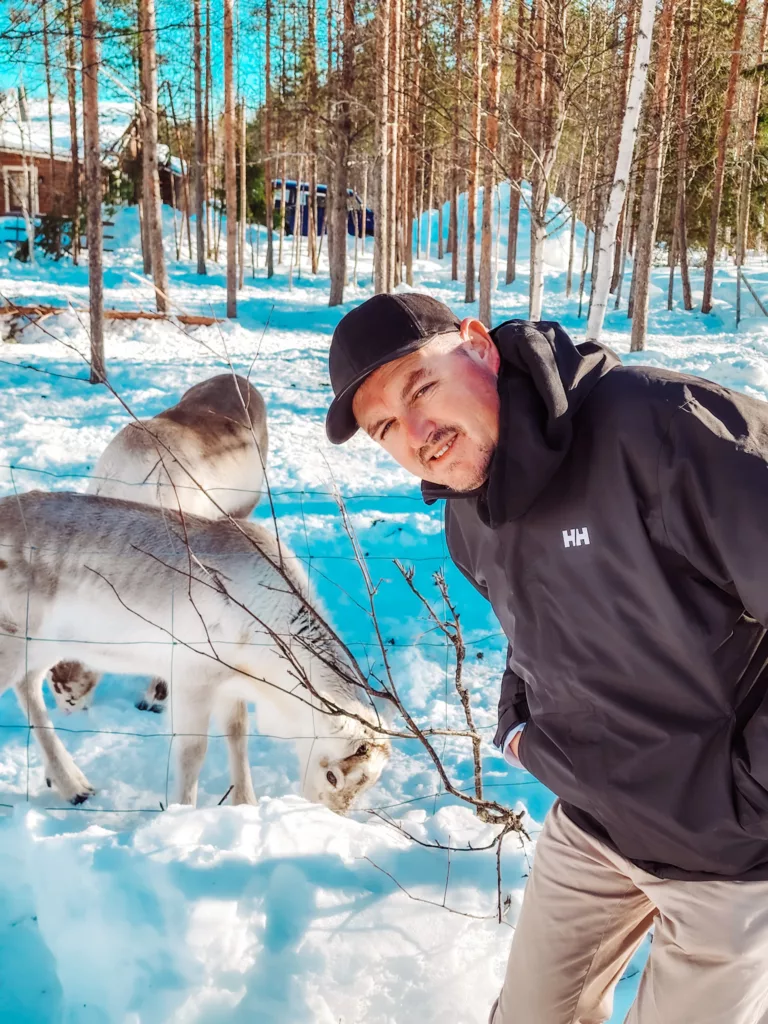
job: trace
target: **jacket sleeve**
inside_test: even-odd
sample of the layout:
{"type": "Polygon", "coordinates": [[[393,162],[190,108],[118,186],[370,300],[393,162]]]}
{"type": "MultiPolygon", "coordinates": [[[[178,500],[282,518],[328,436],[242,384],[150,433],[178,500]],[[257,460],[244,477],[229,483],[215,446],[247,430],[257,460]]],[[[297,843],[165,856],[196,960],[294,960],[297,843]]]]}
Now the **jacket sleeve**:
{"type": "MultiPolygon", "coordinates": [[[[498,724],[493,742],[496,747],[503,749],[504,740],[510,730],[520,724],[528,721],[530,717],[527,701],[524,681],[510,666],[512,655],[512,647],[508,644],[505,671],[502,677],[500,697],[498,708],[498,724]]],[[[485,599],[489,600],[488,590],[473,575],[452,552],[452,559],[459,570],[485,599]]]]}
{"type": "MultiPolygon", "coordinates": [[[[768,629],[768,403],[716,389],[696,389],[692,400],[674,414],[664,443],[659,468],[660,497],[664,523],[669,543],[706,578],[738,599],[750,616],[768,629]]],[[[740,693],[732,744],[732,769],[735,786],[734,797],[743,828],[768,836],[768,694],[756,686],[746,695],[740,693]]]]}
{"type": "Polygon", "coordinates": [[[705,577],[738,598],[750,615],[768,629],[768,403],[715,389],[696,388],[694,397],[674,414],[662,445],[659,467],[659,487],[663,522],[670,545],[705,577]]]}

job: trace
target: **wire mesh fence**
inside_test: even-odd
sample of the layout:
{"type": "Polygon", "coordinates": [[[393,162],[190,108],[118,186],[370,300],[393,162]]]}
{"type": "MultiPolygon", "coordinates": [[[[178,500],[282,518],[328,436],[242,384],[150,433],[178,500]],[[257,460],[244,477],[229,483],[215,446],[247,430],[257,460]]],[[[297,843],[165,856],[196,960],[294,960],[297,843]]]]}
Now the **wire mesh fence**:
{"type": "MultiPolygon", "coordinates": [[[[368,517],[364,548],[357,552],[349,544],[339,521],[339,492],[325,489],[284,489],[270,492],[270,501],[261,501],[255,520],[270,523],[279,536],[286,536],[293,557],[306,573],[314,594],[320,592],[367,679],[380,679],[382,662],[391,657],[400,671],[415,652],[420,667],[429,666],[431,681],[427,694],[405,697],[424,728],[441,726],[446,734],[435,738],[434,747],[454,775],[457,793],[473,793],[471,763],[465,742],[447,733],[457,729],[460,704],[452,684],[452,659],[455,654],[448,639],[432,626],[391,578],[376,584],[383,625],[373,621],[359,582],[361,570],[377,575],[400,557],[416,567],[426,584],[432,572],[447,574],[460,591],[463,581],[452,571],[437,511],[433,512],[431,532],[421,535],[416,528],[410,545],[402,543],[403,520],[409,513],[381,511],[388,497],[380,493],[355,493],[345,500],[352,516],[363,509],[368,517]],[[280,509],[290,506],[289,522],[282,518],[280,509]]],[[[46,809],[110,814],[160,812],[173,800],[173,749],[181,740],[205,737],[213,748],[227,741],[227,732],[183,730],[174,719],[175,655],[182,642],[171,630],[162,639],[134,641],[144,648],[154,645],[168,685],[167,711],[162,715],[143,715],[134,724],[126,722],[126,684],[123,680],[117,710],[106,711],[111,706],[111,686],[99,693],[87,713],[77,709],[67,718],[55,710],[49,724],[22,720],[21,709],[15,715],[7,698],[0,703],[0,734],[16,739],[12,752],[7,741],[2,744],[17,768],[13,797],[46,809]],[[117,758],[126,767],[135,766],[144,756],[137,748],[145,745],[156,768],[154,799],[141,799],[143,788],[139,783],[128,799],[130,778],[110,787],[111,803],[102,796],[74,806],[47,800],[35,743],[42,729],[64,734],[98,769],[109,766],[110,776],[117,758]]],[[[396,740],[396,758],[406,759],[409,769],[405,774],[420,781],[403,785],[400,770],[397,784],[390,788],[385,779],[363,809],[390,812],[431,803],[433,811],[449,795],[416,736],[400,734],[396,740]]],[[[273,746],[327,740],[333,735],[315,725],[311,731],[291,729],[289,720],[278,732],[262,727],[252,730],[249,747],[259,767],[274,775],[274,763],[280,764],[284,777],[267,779],[261,792],[278,793],[296,785],[295,772],[273,746]]],[[[0,465],[0,492],[17,497],[29,490],[83,491],[99,479],[86,472],[68,472],[9,463],[0,465]]],[[[484,737],[484,756],[494,758],[489,742],[496,724],[482,706],[494,703],[499,674],[499,656],[505,642],[499,630],[477,624],[465,636],[466,649],[478,659],[476,666],[495,679],[493,701],[479,700],[481,717],[475,731],[484,737]]],[[[71,622],[69,638],[87,668],[90,649],[114,648],[116,664],[123,657],[129,663],[132,642],[128,637],[88,636],[86,624],[71,622]]],[[[35,648],[61,645],[61,629],[56,636],[43,636],[30,629],[29,622],[11,635],[0,611],[0,643],[11,638],[25,645],[25,660],[31,643],[35,648]]],[[[484,787],[513,797],[516,789],[534,782],[527,778],[486,782],[484,787]]],[[[291,645],[289,634],[250,639],[239,646],[272,648],[280,636],[291,645]]],[[[424,512],[419,494],[394,496],[396,505],[424,512]]],[[[105,552],[97,546],[80,548],[82,565],[105,552]]],[[[31,565],[36,558],[46,558],[45,546],[30,544],[26,550],[31,565]]],[[[206,803],[221,802],[230,792],[221,782],[221,798],[211,792],[213,782],[206,787],[206,803]]],[[[179,493],[168,493],[158,501],[167,508],[179,507],[179,493]]],[[[143,572],[150,590],[157,568],[144,559],[143,572]]],[[[192,550],[202,565],[216,551],[192,550]]],[[[133,484],[138,504],[144,504],[142,489],[154,485],[133,484]]],[[[47,672],[47,704],[50,710],[53,696],[50,671],[47,672]]],[[[481,602],[468,591],[462,596],[475,607],[481,602]]],[[[217,647],[228,648],[227,640],[217,640],[217,647]]]]}

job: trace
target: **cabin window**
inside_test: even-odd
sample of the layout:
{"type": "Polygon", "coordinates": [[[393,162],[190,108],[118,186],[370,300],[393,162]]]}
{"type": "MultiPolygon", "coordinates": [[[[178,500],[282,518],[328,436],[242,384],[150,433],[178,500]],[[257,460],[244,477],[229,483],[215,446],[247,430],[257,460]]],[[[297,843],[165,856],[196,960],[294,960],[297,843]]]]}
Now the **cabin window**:
{"type": "Polygon", "coordinates": [[[38,176],[36,168],[10,167],[2,167],[4,200],[5,210],[10,213],[21,213],[26,212],[32,216],[38,213],[38,176]]]}

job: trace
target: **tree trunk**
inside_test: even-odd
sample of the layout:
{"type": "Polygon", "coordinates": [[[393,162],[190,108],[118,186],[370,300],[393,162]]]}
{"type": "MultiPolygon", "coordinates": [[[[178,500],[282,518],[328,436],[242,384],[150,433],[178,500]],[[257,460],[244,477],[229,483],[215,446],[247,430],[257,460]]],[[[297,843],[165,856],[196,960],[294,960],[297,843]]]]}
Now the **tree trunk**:
{"type": "MultiPolygon", "coordinates": [[[[687,159],[690,116],[690,95],[689,91],[690,71],[690,46],[691,0],[687,0],[681,50],[680,93],[678,103],[678,124],[677,179],[675,221],[676,251],[680,260],[681,282],[685,309],[689,311],[693,308],[688,261],[686,193],[687,159]]],[[[670,274],[670,302],[673,297],[674,260],[670,274]]]]}
{"type": "Polygon", "coordinates": [[[159,312],[166,312],[169,306],[168,297],[169,292],[162,236],[162,211],[158,167],[157,147],[158,141],[156,31],[155,7],[154,0],[140,0],[140,27],[142,43],[142,73],[144,80],[144,136],[142,143],[144,194],[144,212],[155,292],[156,307],[159,312]]]}
{"type": "Polygon", "coordinates": [[[444,257],[444,169],[442,160],[438,160],[439,172],[439,181],[437,191],[438,195],[437,202],[438,207],[437,228],[437,259],[441,261],[444,257]]]}
{"type": "MultiPolygon", "coordinates": [[[[55,181],[53,111],[53,93],[51,75],[49,39],[48,8],[47,0],[43,0],[42,5],[43,40],[44,59],[47,99],[49,142],[49,182],[52,193],[52,204],[53,212],[58,212],[60,193],[55,181]]],[[[60,245],[57,245],[57,257],[60,256],[60,245]]]]}
{"type": "Polygon", "coordinates": [[[482,0],[475,0],[474,25],[475,41],[474,52],[474,70],[473,117],[471,129],[470,154],[467,200],[467,232],[466,247],[465,302],[470,303],[475,301],[475,272],[476,212],[481,124],[482,68],[482,26],[483,4],[482,0]]]}
{"type": "Polygon", "coordinates": [[[655,0],[642,0],[633,67],[618,149],[612,189],[600,232],[599,257],[586,335],[586,341],[599,341],[603,326],[613,268],[617,225],[626,194],[634,150],[641,105],[646,83],[655,10],[655,0]]]}
{"type": "MultiPolygon", "coordinates": [[[[416,213],[416,154],[422,147],[422,176],[423,174],[423,145],[424,131],[422,127],[420,87],[421,82],[423,29],[422,20],[422,0],[415,0],[414,22],[411,35],[413,43],[413,49],[411,65],[412,71],[408,92],[410,102],[407,159],[408,179],[406,195],[404,223],[404,237],[406,280],[409,286],[413,286],[413,225],[416,213]]],[[[419,208],[418,229],[420,241],[421,220],[419,208]]],[[[423,202],[423,175],[421,195],[423,202]]]]}
{"type": "Polygon", "coordinates": [[[486,118],[484,163],[484,182],[480,269],[479,319],[490,329],[491,323],[492,257],[492,214],[495,162],[498,139],[498,117],[501,64],[501,0],[491,0],[490,10],[488,98],[486,118]]]}
{"type": "Polygon", "coordinates": [[[517,246],[519,229],[520,189],[522,183],[525,128],[525,105],[523,101],[523,67],[526,51],[526,10],[525,0],[518,0],[517,33],[515,52],[515,80],[513,100],[513,119],[512,129],[514,133],[512,145],[512,157],[510,171],[510,189],[508,223],[508,237],[505,281],[508,285],[514,282],[516,277],[517,246]]]}
{"type": "Polygon", "coordinates": [[[458,211],[459,189],[459,136],[463,111],[462,95],[463,77],[463,24],[464,0],[456,0],[456,41],[455,45],[456,55],[456,64],[454,88],[454,103],[452,133],[452,148],[451,185],[448,240],[448,248],[451,253],[451,279],[457,282],[459,277],[458,211]]]}
{"type": "Polygon", "coordinates": [[[316,121],[319,115],[317,96],[318,92],[316,46],[316,0],[308,0],[307,9],[307,37],[309,88],[309,101],[311,122],[310,131],[310,162],[308,208],[308,249],[312,274],[316,275],[318,271],[317,230],[317,127],[316,121]]]}
{"type": "Polygon", "coordinates": [[[206,0],[205,61],[205,109],[204,113],[205,127],[205,141],[206,201],[205,205],[206,217],[207,254],[210,259],[214,252],[214,222],[215,206],[210,202],[215,193],[216,158],[215,151],[215,137],[211,127],[212,111],[212,69],[211,46],[211,19],[210,0],[206,0]]]}
{"type": "Polygon", "coordinates": [[[65,15],[66,34],[65,41],[66,71],[70,135],[70,147],[72,167],[72,233],[71,238],[73,263],[77,266],[80,247],[80,167],[77,124],[76,95],[76,76],[77,54],[74,27],[73,0],[67,0],[65,15]]]}
{"type": "Polygon", "coordinates": [[[633,219],[637,180],[637,163],[632,170],[627,200],[624,209],[624,220],[618,271],[616,278],[616,296],[614,308],[619,310],[621,299],[629,242],[633,229],[633,219]]]}
{"type": "Polygon", "coordinates": [[[376,83],[376,181],[374,215],[374,292],[385,293],[391,290],[389,272],[388,181],[389,166],[388,143],[390,17],[390,0],[379,0],[375,13],[376,35],[376,49],[378,73],[376,83]]]}
{"type": "Polygon", "coordinates": [[[638,221],[638,228],[633,273],[632,324],[631,351],[640,351],[644,349],[647,329],[649,291],[658,214],[658,205],[667,115],[672,45],[676,0],[664,0],[658,27],[659,44],[654,92],[649,111],[649,144],[638,221]]]}
{"type": "Polygon", "coordinates": [[[400,175],[400,114],[402,94],[401,55],[401,29],[403,0],[390,0],[391,19],[390,38],[390,87],[389,91],[390,113],[388,192],[389,262],[390,289],[400,283],[400,275],[398,235],[399,226],[398,207],[399,190],[402,183],[400,175]]]}
{"type": "Polygon", "coordinates": [[[241,290],[244,286],[245,264],[245,248],[247,212],[247,128],[246,107],[244,98],[242,98],[240,108],[240,121],[239,125],[240,147],[239,215],[239,272],[238,286],[241,290]]]}
{"type": "Polygon", "coordinates": [[[354,87],[354,68],[355,0],[344,0],[341,82],[341,92],[338,100],[335,130],[335,156],[333,174],[333,195],[329,197],[332,205],[329,227],[330,296],[329,306],[343,304],[347,265],[347,198],[351,125],[350,103],[354,87]]]}
{"type": "Polygon", "coordinates": [[[224,84],[224,131],[226,142],[224,146],[225,172],[225,198],[227,219],[226,232],[226,273],[227,287],[226,314],[228,318],[237,318],[237,192],[236,169],[236,147],[235,143],[237,130],[235,105],[233,55],[233,0],[223,0],[224,84]]]}
{"type": "Polygon", "coordinates": [[[712,308],[712,298],[719,218],[724,180],[727,143],[735,99],[741,59],[741,51],[747,7],[747,0],[738,0],[730,69],[723,113],[719,133],[708,242],[701,309],[702,313],[709,313],[712,308]]]}
{"type": "Polygon", "coordinates": [[[87,242],[88,246],[91,362],[90,383],[106,382],[103,326],[102,216],[101,211],[102,194],[98,115],[99,111],[98,84],[99,60],[98,27],[96,0],[82,0],[82,27],[83,66],[82,71],[83,116],[87,209],[87,242]]]}
{"type": "MultiPolygon", "coordinates": [[[[762,75],[758,75],[751,84],[752,100],[747,128],[747,156],[743,162],[738,209],[737,242],[736,250],[738,302],[740,307],[740,293],[742,277],[742,270],[748,245],[749,219],[749,211],[751,200],[751,191],[755,162],[757,133],[762,93],[762,75]]],[[[764,0],[757,47],[757,62],[760,66],[765,60],[766,37],[768,28],[768,0],[764,0]]],[[[737,325],[740,319],[740,308],[737,314],[737,325]]]]}
{"type": "MultiPolygon", "coordinates": [[[[171,117],[174,128],[174,132],[181,165],[181,180],[184,202],[184,207],[182,225],[182,242],[184,225],[186,226],[189,258],[192,259],[192,247],[190,225],[190,210],[191,204],[188,179],[188,168],[182,136],[175,112],[172,89],[169,81],[166,81],[171,117]]],[[[178,197],[178,189],[174,192],[172,184],[172,195],[178,197]]],[[[181,253],[177,253],[178,260],[181,253]]]]}
{"type": "Polygon", "coordinates": [[[200,0],[193,0],[193,45],[195,124],[194,141],[195,173],[195,203],[197,262],[197,274],[206,275],[206,238],[204,217],[205,199],[205,172],[204,161],[205,135],[203,118],[201,17],[200,0]]]}
{"type": "Polygon", "coordinates": [[[274,215],[274,204],[272,182],[271,140],[271,1],[266,0],[265,7],[265,114],[264,118],[265,128],[265,154],[264,161],[266,240],[266,270],[268,279],[272,278],[274,273],[273,233],[274,215]]]}
{"type": "Polygon", "coordinates": [[[546,218],[549,194],[547,170],[543,165],[547,124],[552,115],[546,104],[545,53],[546,41],[546,11],[542,10],[542,0],[534,0],[531,13],[533,48],[531,64],[531,76],[533,96],[532,110],[534,123],[530,141],[535,154],[531,177],[529,309],[529,320],[540,320],[542,313],[544,285],[544,250],[546,235],[546,218]]]}

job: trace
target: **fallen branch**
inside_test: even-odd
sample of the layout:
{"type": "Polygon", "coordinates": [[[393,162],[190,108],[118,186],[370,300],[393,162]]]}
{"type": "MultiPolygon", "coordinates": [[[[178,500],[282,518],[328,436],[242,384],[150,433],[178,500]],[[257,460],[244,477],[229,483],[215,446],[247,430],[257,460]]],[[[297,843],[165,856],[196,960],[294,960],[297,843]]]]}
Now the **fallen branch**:
{"type": "MultiPolygon", "coordinates": [[[[191,314],[170,314],[140,310],[128,310],[104,309],[104,319],[117,321],[150,320],[175,320],[188,326],[210,326],[224,321],[222,319],[210,316],[191,314]]],[[[3,305],[0,309],[0,316],[25,316],[33,323],[44,317],[69,311],[73,307],[67,306],[55,306],[35,305],[31,306],[3,305]]]]}

